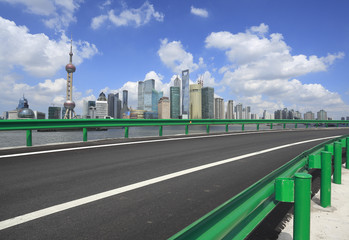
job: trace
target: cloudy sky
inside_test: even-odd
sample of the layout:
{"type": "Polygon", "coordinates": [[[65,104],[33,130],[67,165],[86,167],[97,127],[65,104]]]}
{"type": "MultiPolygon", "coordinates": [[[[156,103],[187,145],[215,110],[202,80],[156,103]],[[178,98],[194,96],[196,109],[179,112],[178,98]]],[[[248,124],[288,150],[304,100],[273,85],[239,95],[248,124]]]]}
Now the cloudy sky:
{"type": "Polygon", "coordinates": [[[106,93],[117,92],[125,89],[129,90],[129,103],[133,108],[137,108],[137,81],[154,78],[156,82],[156,89],[164,91],[165,96],[169,96],[169,89],[176,75],[189,68],[191,81],[196,82],[200,76],[206,85],[214,87],[216,96],[251,106],[252,112],[260,114],[265,110],[270,112],[286,107],[303,112],[324,109],[335,119],[349,115],[349,13],[349,1],[341,0],[218,0],[214,1],[204,0],[149,1],[139,0],[126,1],[112,0],[0,0],[0,112],[15,109],[19,99],[24,94],[33,110],[47,112],[48,106],[61,106],[65,100],[66,78],[65,66],[69,60],[70,39],[73,35],[73,62],[77,67],[74,77],[74,89],[73,98],[77,105],[76,112],[81,115],[82,100],[95,100],[102,90],[106,93]]]}

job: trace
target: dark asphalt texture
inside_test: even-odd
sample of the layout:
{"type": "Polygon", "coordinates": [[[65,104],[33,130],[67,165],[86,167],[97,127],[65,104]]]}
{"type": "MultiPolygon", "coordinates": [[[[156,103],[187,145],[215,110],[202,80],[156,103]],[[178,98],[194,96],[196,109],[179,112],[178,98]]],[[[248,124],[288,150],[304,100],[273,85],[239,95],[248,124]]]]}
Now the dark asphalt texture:
{"type": "MultiPolygon", "coordinates": [[[[349,129],[333,129],[324,130],[311,130],[253,133],[229,136],[224,134],[219,137],[201,138],[97,148],[0,159],[0,221],[73,200],[182,170],[233,157],[290,143],[329,136],[349,134],[349,129]]],[[[0,231],[0,239],[166,239],[215,208],[263,177],[306,150],[322,142],[318,141],[286,148],[207,169],[134,190],[25,223],[0,231]]],[[[68,145],[57,145],[18,149],[0,150],[0,155],[20,152],[62,148],[68,145]]],[[[77,143],[73,146],[82,146],[115,142],[140,141],[146,139],[129,139],[104,142],[77,143]]]]}

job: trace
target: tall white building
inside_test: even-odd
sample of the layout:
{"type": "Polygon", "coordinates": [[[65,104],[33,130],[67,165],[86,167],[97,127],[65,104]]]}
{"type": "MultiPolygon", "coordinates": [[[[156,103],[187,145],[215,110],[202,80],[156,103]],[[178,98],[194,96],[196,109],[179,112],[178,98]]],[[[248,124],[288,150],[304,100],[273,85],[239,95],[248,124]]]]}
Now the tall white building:
{"type": "Polygon", "coordinates": [[[319,110],[321,111],[317,112],[317,120],[328,120],[327,113],[325,110],[319,110]]]}
{"type": "Polygon", "coordinates": [[[305,113],[304,116],[304,120],[315,120],[315,114],[313,112],[309,111],[305,113]]]}
{"type": "Polygon", "coordinates": [[[96,118],[106,118],[104,117],[108,116],[108,103],[105,94],[102,92],[101,92],[98,99],[97,98],[96,105],[96,109],[95,114],[96,118]]]}
{"type": "Polygon", "coordinates": [[[214,101],[215,99],[215,103],[214,107],[215,106],[214,110],[215,114],[215,119],[224,119],[224,102],[222,98],[215,98],[214,101]]]}
{"type": "Polygon", "coordinates": [[[229,119],[234,119],[234,107],[233,100],[229,100],[227,106],[227,114],[226,118],[229,119]]]}

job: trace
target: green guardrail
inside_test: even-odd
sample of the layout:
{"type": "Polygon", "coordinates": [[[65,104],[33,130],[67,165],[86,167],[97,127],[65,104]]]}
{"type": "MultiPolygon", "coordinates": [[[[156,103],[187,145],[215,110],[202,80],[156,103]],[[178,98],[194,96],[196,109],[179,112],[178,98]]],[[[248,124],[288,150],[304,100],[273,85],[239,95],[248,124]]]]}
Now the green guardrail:
{"type": "Polygon", "coordinates": [[[340,125],[348,127],[349,125],[349,121],[337,120],[242,120],[220,119],[36,119],[30,119],[26,120],[4,120],[0,121],[0,131],[23,130],[27,130],[26,138],[27,146],[32,146],[32,130],[53,129],[82,129],[83,133],[83,141],[88,141],[88,129],[123,127],[125,132],[123,137],[128,138],[129,136],[129,127],[159,126],[159,136],[162,136],[163,132],[163,126],[168,126],[183,125],[185,128],[184,133],[189,135],[189,125],[206,125],[206,133],[210,133],[210,125],[225,125],[225,132],[229,132],[229,125],[241,125],[241,131],[245,131],[245,126],[253,124],[256,125],[256,130],[260,131],[260,124],[268,124],[272,130],[274,125],[280,125],[284,129],[286,129],[286,125],[292,125],[296,128],[298,128],[298,124],[304,124],[308,128],[310,124],[315,125],[315,127],[324,126],[334,126],[338,127],[340,125]]]}
{"type": "MultiPolygon", "coordinates": [[[[281,167],[271,173],[212,211],[187,227],[170,238],[170,240],[208,239],[243,239],[249,235],[254,229],[276,206],[281,201],[295,203],[294,220],[294,239],[310,239],[310,215],[311,175],[306,173],[313,168],[321,168],[318,162],[323,155],[323,162],[330,161],[332,155],[338,155],[334,161],[342,161],[341,154],[342,147],[347,147],[347,153],[346,168],[349,169],[348,163],[349,141],[348,135],[330,140],[304,152],[281,167]]],[[[331,179],[331,168],[328,164],[323,168],[326,171],[325,178],[326,183],[322,183],[321,192],[325,195],[321,201],[325,202],[324,207],[330,206],[329,197],[329,187],[331,179]]],[[[335,177],[340,184],[340,169],[335,177]]]]}

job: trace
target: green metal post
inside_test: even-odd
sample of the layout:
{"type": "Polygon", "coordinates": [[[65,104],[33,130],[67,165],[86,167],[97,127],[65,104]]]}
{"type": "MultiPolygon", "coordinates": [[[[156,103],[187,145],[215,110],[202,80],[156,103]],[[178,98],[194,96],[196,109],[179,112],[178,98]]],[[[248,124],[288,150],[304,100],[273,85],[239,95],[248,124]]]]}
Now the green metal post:
{"type": "Polygon", "coordinates": [[[257,131],[259,131],[259,124],[257,124],[257,131]]]}
{"type": "Polygon", "coordinates": [[[286,127],[286,123],[283,124],[283,129],[287,128],[286,127]]]}
{"type": "Polygon", "coordinates": [[[32,146],[32,130],[27,130],[26,133],[26,146],[32,146]]]}
{"type": "Polygon", "coordinates": [[[347,138],[346,139],[346,169],[349,169],[349,137],[347,138]]]}
{"type": "Polygon", "coordinates": [[[88,133],[87,128],[83,128],[83,141],[86,142],[88,138],[88,133]]]}
{"type": "Polygon", "coordinates": [[[297,129],[298,125],[297,127],[297,123],[295,123],[295,129],[297,129]]]}
{"type": "Polygon", "coordinates": [[[320,202],[321,206],[325,208],[331,206],[331,178],[332,164],[331,162],[332,156],[330,152],[322,151],[321,154],[321,183],[320,198],[320,202]]]}
{"type": "Polygon", "coordinates": [[[162,136],[163,134],[163,126],[159,126],[159,136],[162,136]]]}
{"type": "Polygon", "coordinates": [[[316,123],[315,125],[316,129],[318,127],[318,123],[316,123]]]}
{"type": "Polygon", "coordinates": [[[207,124],[206,127],[206,133],[209,134],[210,132],[210,125],[207,124]]]}
{"type": "Polygon", "coordinates": [[[244,131],[244,124],[242,124],[242,131],[244,131]]]}
{"type": "Polygon", "coordinates": [[[127,138],[129,137],[129,127],[125,127],[125,132],[124,137],[127,138]]]}
{"type": "Polygon", "coordinates": [[[270,129],[273,129],[273,123],[270,124],[270,129]]]}
{"type": "Polygon", "coordinates": [[[326,128],[328,128],[328,123],[326,123],[326,128]]]}
{"type": "Polygon", "coordinates": [[[325,151],[327,151],[330,152],[333,156],[334,152],[333,144],[326,144],[325,147],[325,151]]]}
{"type": "Polygon", "coordinates": [[[228,124],[226,124],[225,131],[228,132],[229,131],[228,124]]]}
{"type": "Polygon", "coordinates": [[[337,123],[336,127],[338,128],[339,127],[339,123],[337,123]]]}
{"type": "Polygon", "coordinates": [[[189,129],[188,125],[185,125],[185,134],[188,135],[189,131],[189,130],[188,127],[189,129]]]}
{"type": "Polygon", "coordinates": [[[295,193],[294,216],[294,227],[293,240],[310,240],[310,214],[311,192],[311,181],[312,175],[305,173],[295,173],[295,193]]]}
{"type": "Polygon", "coordinates": [[[341,180],[342,162],[342,146],[341,142],[335,142],[334,145],[334,169],[333,178],[333,182],[337,184],[341,184],[341,180]]]}

